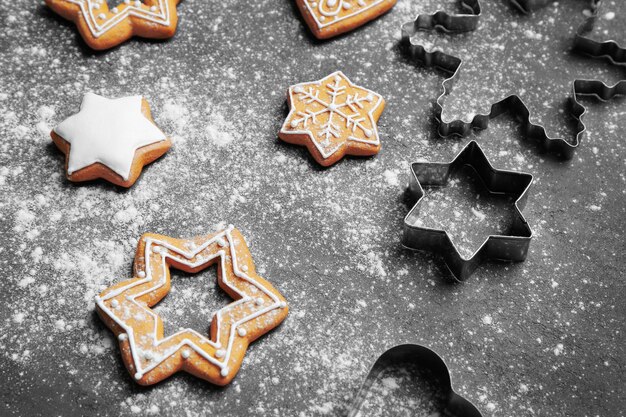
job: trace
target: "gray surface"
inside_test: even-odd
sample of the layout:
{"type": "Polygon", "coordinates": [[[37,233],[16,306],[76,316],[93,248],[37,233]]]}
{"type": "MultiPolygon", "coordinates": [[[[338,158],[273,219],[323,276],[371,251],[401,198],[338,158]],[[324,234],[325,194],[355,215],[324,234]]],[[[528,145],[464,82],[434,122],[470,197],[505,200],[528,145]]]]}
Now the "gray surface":
{"type": "MultiPolygon", "coordinates": [[[[488,415],[622,415],[624,406],[624,158],[625,100],[602,103],[587,99],[589,133],[571,162],[564,163],[542,154],[518,136],[516,123],[504,115],[475,137],[497,167],[533,172],[536,178],[525,214],[536,234],[527,261],[516,265],[485,264],[463,285],[452,284],[439,258],[402,249],[399,244],[409,163],[418,159],[449,160],[468,140],[436,138],[431,110],[444,75],[407,61],[396,49],[401,24],[420,11],[435,11],[437,1],[401,1],[388,15],[342,38],[320,43],[311,38],[291,1],[252,1],[230,2],[187,0],[179,5],[180,23],[176,37],[167,43],[133,40],[107,53],[87,52],[73,27],[32,1],[0,2],[0,134],[0,262],[5,272],[0,285],[0,390],[2,414],[74,414],[129,415],[151,410],[174,415],[333,415],[343,413],[374,361],[387,347],[406,342],[421,343],[440,353],[449,363],[454,387],[488,415]],[[259,271],[286,295],[292,310],[284,325],[252,345],[240,373],[230,386],[222,390],[182,373],[150,389],[137,386],[127,374],[112,336],[94,314],[93,294],[114,282],[129,278],[136,239],[146,230],[180,237],[208,233],[220,224],[235,223],[249,240],[259,271]],[[77,110],[84,92],[90,90],[110,97],[141,93],[151,103],[155,120],[176,142],[166,157],[148,167],[133,189],[125,191],[103,183],[72,185],[63,178],[62,157],[47,137],[50,128],[77,110]],[[280,143],[275,135],[286,114],[285,91],[290,84],[318,79],[339,68],[354,81],[383,95],[388,105],[379,123],[383,149],[375,158],[345,160],[330,169],[319,169],[304,149],[280,143]]],[[[502,2],[487,2],[479,30],[467,35],[435,38],[470,62],[481,62],[487,50],[495,59],[479,66],[487,80],[469,66],[456,96],[447,101],[449,113],[478,111],[501,93],[503,73],[513,85],[528,91],[528,102],[552,132],[571,133],[559,112],[569,93],[569,83],[580,72],[611,83],[624,74],[623,69],[566,52],[587,2],[562,2],[524,17],[502,2]],[[467,102],[461,94],[469,88],[477,101],[467,102]],[[526,30],[542,33],[542,40],[530,39],[526,30]]],[[[449,225],[462,244],[475,245],[502,223],[491,216],[467,229],[462,220],[449,225]]],[[[453,220],[456,201],[442,194],[441,210],[433,212],[431,222],[453,220]]],[[[172,313],[170,319],[188,325],[195,301],[176,296],[163,301],[180,303],[184,320],[172,313]]],[[[213,278],[211,269],[199,277],[206,283],[213,278]]],[[[474,217],[472,210],[461,212],[461,219],[474,217]]],[[[217,295],[211,308],[227,302],[217,295]]],[[[179,290],[190,280],[172,283],[179,290]]]]}

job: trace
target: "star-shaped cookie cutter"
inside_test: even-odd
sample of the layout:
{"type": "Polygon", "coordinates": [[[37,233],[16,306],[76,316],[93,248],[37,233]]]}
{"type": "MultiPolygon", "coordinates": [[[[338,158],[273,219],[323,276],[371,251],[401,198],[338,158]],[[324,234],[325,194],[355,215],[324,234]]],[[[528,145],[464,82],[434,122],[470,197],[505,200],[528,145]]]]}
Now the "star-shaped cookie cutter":
{"type": "MultiPolygon", "coordinates": [[[[586,109],[577,99],[578,94],[595,96],[603,100],[626,94],[626,79],[610,86],[599,80],[575,79],[572,84],[571,104],[571,114],[577,121],[577,133],[572,143],[564,138],[553,138],[548,135],[543,125],[531,122],[529,109],[518,95],[511,95],[493,104],[488,114],[476,114],[469,123],[459,119],[447,121],[443,119],[443,101],[452,87],[459,73],[462,62],[461,58],[438,51],[429,52],[424,45],[413,42],[412,38],[419,31],[429,31],[440,30],[457,33],[474,31],[477,27],[481,14],[480,0],[459,0],[466,13],[452,14],[440,10],[432,14],[419,14],[415,20],[402,25],[401,47],[412,57],[422,62],[428,67],[438,67],[451,75],[442,82],[442,92],[435,101],[435,116],[439,123],[438,132],[441,137],[456,136],[468,136],[473,129],[487,129],[489,120],[508,111],[521,121],[523,135],[528,139],[535,141],[547,152],[555,154],[565,159],[570,159],[586,133],[586,127],[583,121],[586,109]]],[[[625,51],[612,41],[598,43],[584,37],[584,33],[592,28],[601,0],[591,0],[592,14],[578,31],[574,45],[576,50],[594,57],[608,56],[615,63],[625,63],[625,51]]],[[[513,3],[522,11],[527,13],[548,3],[548,0],[514,0],[513,3]]]]}
{"type": "Polygon", "coordinates": [[[449,163],[416,162],[411,165],[412,174],[407,192],[408,197],[414,205],[405,218],[402,244],[409,249],[429,251],[440,254],[456,280],[463,281],[469,277],[483,260],[525,261],[533,233],[521,211],[526,203],[528,190],[533,180],[532,174],[497,169],[492,166],[477,142],[472,141],[449,163]],[[471,257],[464,258],[452,241],[446,230],[417,226],[416,221],[419,216],[420,203],[424,195],[423,186],[442,186],[447,183],[450,175],[466,165],[472,167],[490,195],[495,194],[516,196],[514,218],[506,235],[489,235],[471,257]]]}
{"type": "Polygon", "coordinates": [[[449,370],[444,360],[432,350],[423,346],[414,344],[405,344],[395,346],[387,350],[378,358],[368,374],[354,401],[349,410],[348,417],[357,417],[362,416],[361,411],[370,389],[382,373],[391,368],[409,365],[415,365],[424,370],[429,371],[431,377],[440,384],[442,397],[441,409],[437,415],[453,417],[482,417],[480,411],[469,401],[454,391],[449,370]]]}
{"type": "Polygon", "coordinates": [[[143,235],[139,241],[134,266],[134,278],[111,286],[96,297],[97,312],[104,322],[117,336],[125,366],[140,385],[150,385],[158,382],[181,370],[185,371],[218,385],[227,385],[237,374],[248,346],[251,342],[280,324],[288,315],[288,308],[284,298],[271,284],[256,274],[251,255],[243,237],[237,229],[230,226],[225,230],[212,235],[186,240],[151,234],[143,235]],[[213,264],[217,264],[219,286],[235,301],[215,313],[212,318],[209,338],[192,329],[183,329],[164,338],[162,319],[150,308],[162,300],[170,289],[170,266],[191,273],[198,272],[213,264]]]}

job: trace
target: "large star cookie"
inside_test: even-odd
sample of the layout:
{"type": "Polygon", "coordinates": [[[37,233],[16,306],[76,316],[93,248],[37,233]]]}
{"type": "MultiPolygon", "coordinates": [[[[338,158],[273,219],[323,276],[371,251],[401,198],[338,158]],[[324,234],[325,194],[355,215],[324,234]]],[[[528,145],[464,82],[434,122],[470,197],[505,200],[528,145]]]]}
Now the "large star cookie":
{"type": "Polygon", "coordinates": [[[249,344],[281,323],[288,315],[288,308],[284,298],[270,283],[257,275],[251,255],[243,237],[239,231],[230,226],[225,230],[208,236],[184,240],[149,233],[140,238],[134,264],[135,278],[113,285],[96,297],[97,313],[117,337],[125,365],[136,381],[142,385],[154,384],[181,370],[185,371],[218,385],[226,385],[234,378],[240,367],[249,344]],[[235,301],[214,313],[213,318],[207,317],[211,324],[209,337],[191,329],[182,329],[164,338],[162,319],[150,308],[162,300],[170,290],[170,266],[192,274],[217,263],[218,285],[235,301]]]}
{"type": "Polygon", "coordinates": [[[294,85],[289,88],[288,97],[290,112],[279,133],[279,137],[286,142],[307,146],[316,161],[323,166],[330,166],[347,154],[352,155],[367,156],[376,154],[380,149],[380,142],[376,124],[385,106],[385,101],[381,96],[371,91],[353,84],[340,70],[319,81],[294,85]]]}
{"type": "Polygon", "coordinates": [[[133,96],[116,99],[108,99],[88,92],[84,97],[79,113],[69,117],[52,130],[51,137],[56,145],[66,156],[66,164],[67,177],[70,181],[79,182],[102,178],[119,186],[128,187],[132,186],[139,176],[144,165],[149,164],[164,154],[171,146],[171,142],[157,126],[153,123],[147,101],[140,96],[133,96]]]}
{"type": "Polygon", "coordinates": [[[397,0],[295,0],[307,24],[314,35],[319,39],[324,39],[336,36],[354,29],[374,19],[390,10],[395,4],[397,0]]]}
{"type": "Polygon", "coordinates": [[[117,45],[136,35],[140,37],[162,39],[171,37],[175,34],[177,23],[176,7],[180,0],[124,0],[114,7],[109,9],[108,1],[103,0],[45,0],[46,4],[55,12],[65,18],[74,22],[84,40],[92,48],[98,50],[108,49],[117,45]]]}

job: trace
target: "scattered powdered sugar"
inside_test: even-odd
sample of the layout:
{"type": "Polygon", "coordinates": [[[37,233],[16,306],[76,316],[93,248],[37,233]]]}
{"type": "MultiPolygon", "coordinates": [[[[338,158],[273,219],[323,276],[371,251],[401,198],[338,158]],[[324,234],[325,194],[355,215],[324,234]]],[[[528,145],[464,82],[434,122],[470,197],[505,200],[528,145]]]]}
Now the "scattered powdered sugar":
{"type": "Polygon", "coordinates": [[[183,104],[175,102],[172,100],[167,100],[164,104],[162,112],[157,120],[164,122],[164,126],[168,127],[167,131],[170,132],[171,136],[177,143],[183,143],[189,134],[188,127],[189,129],[189,115],[187,110],[183,104]]]}
{"type": "Polygon", "coordinates": [[[395,186],[393,187],[399,186],[398,173],[398,172],[390,170],[386,170],[383,174],[386,181],[390,186],[395,186]]]}
{"type": "MultiPolygon", "coordinates": [[[[390,14],[348,35],[324,43],[312,42],[288,2],[250,1],[235,12],[229,7],[213,7],[210,14],[180,3],[181,29],[170,42],[148,42],[136,39],[103,54],[84,51],[73,24],[64,24],[44,8],[19,0],[5,17],[0,80],[0,262],[6,268],[0,290],[0,358],[6,407],[18,413],[30,405],[73,416],[96,410],[112,415],[271,415],[332,416],[345,413],[375,359],[391,345],[415,342],[436,349],[448,362],[456,391],[496,415],[553,415],[571,412],[570,392],[578,405],[611,395],[611,382],[620,376],[623,344],[615,344],[614,325],[620,321],[619,271],[608,268],[599,273],[598,265],[616,265],[624,228],[608,221],[621,203],[624,176],[613,167],[622,167],[624,109],[604,102],[587,115],[588,135],[572,162],[564,165],[536,152],[516,132],[519,125],[500,117],[477,137],[495,167],[537,173],[525,214],[536,234],[526,263],[514,265],[487,263],[464,285],[451,285],[440,257],[401,248],[402,219],[410,208],[403,198],[410,163],[420,160],[449,161],[467,140],[441,139],[428,128],[443,75],[401,58],[396,49],[400,25],[421,11],[437,9],[436,1],[400,1],[390,14]],[[151,232],[180,237],[206,234],[232,223],[243,230],[260,273],[285,295],[292,310],[282,325],[250,346],[237,379],[221,390],[190,376],[178,375],[148,389],[138,387],[123,367],[117,342],[95,314],[93,297],[109,285],[131,278],[136,244],[142,233],[151,232]],[[105,183],[71,184],[63,177],[63,156],[50,144],[50,129],[79,109],[82,95],[89,90],[111,98],[140,93],[149,101],[155,122],[175,143],[171,151],[147,168],[129,191],[105,183]],[[290,84],[317,79],[340,67],[355,82],[382,94],[388,105],[380,120],[381,154],[371,158],[347,158],[328,170],[319,168],[304,149],[279,142],[275,135],[286,114],[285,92],[290,84]],[[251,17],[262,17],[263,25],[248,25],[251,17]]],[[[511,202],[486,199],[470,182],[452,179],[447,187],[429,190],[420,215],[422,223],[446,228],[469,253],[487,234],[506,232],[511,202]]],[[[551,23],[555,6],[547,6],[548,15],[513,16],[498,3],[484,13],[480,27],[491,35],[436,36],[431,47],[449,50],[454,40],[484,42],[484,51],[467,44],[459,49],[468,64],[482,55],[511,50],[508,41],[551,42],[550,25],[566,33],[564,19],[551,23]],[[516,23],[503,25],[496,15],[516,23]]],[[[168,328],[186,324],[205,332],[212,312],[231,300],[216,287],[215,267],[190,277],[174,272],[174,291],[158,305],[168,328]]],[[[368,411],[384,413],[437,413],[432,379],[393,369],[382,376],[368,396],[368,411]]],[[[535,78],[552,66],[551,55],[564,50],[517,49],[541,57],[538,69],[515,67],[515,78],[532,91],[535,78]]],[[[490,95],[474,94],[451,109],[473,114],[490,95]]],[[[487,93],[504,91],[499,73],[495,72],[487,93]]],[[[552,103],[531,95],[533,109],[553,108],[552,103]]],[[[483,80],[469,69],[463,80],[483,80]]]]}
{"type": "Polygon", "coordinates": [[[225,146],[233,142],[234,138],[230,133],[221,130],[217,127],[213,125],[208,125],[206,128],[206,132],[209,139],[211,141],[218,146],[225,146]]]}
{"type": "Polygon", "coordinates": [[[564,350],[564,345],[560,343],[558,344],[557,344],[553,351],[555,356],[559,356],[559,355],[563,354],[564,350]]]}

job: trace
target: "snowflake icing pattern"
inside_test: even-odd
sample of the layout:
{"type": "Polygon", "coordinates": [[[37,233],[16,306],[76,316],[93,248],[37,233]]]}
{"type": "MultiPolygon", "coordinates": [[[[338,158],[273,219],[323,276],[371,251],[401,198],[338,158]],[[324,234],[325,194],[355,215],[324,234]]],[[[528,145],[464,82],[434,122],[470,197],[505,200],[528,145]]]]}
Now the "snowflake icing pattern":
{"type": "Polygon", "coordinates": [[[372,155],[378,152],[380,145],[376,122],[385,104],[381,96],[369,90],[353,85],[343,73],[337,72],[317,82],[297,84],[289,89],[289,97],[291,110],[280,132],[281,138],[291,143],[313,144],[324,161],[334,156],[333,160],[323,165],[329,165],[335,162],[345,154],[364,155],[372,155]],[[298,136],[301,140],[293,138],[298,136]]]}

